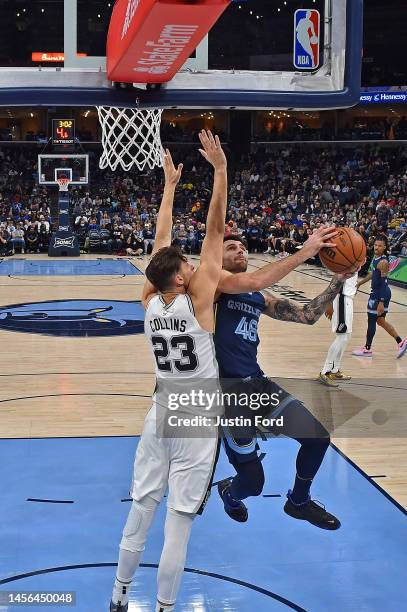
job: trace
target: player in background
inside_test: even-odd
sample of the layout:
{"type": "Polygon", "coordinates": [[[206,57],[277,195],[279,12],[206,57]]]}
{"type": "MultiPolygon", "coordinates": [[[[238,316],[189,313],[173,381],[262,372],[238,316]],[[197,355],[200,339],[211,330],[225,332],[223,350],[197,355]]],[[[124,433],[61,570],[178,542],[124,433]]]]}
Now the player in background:
{"type": "Polygon", "coordinates": [[[358,282],[357,287],[358,288],[371,280],[371,292],[368,301],[367,311],[368,315],[368,327],[367,331],[366,342],[364,346],[353,351],[351,355],[362,357],[373,357],[372,344],[376,331],[376,326],[378,325],[394,338],[397,344],[397,351],[396,358],[402,357],[405,353],[407,349],[407,336],[403,340],[392,325],[386,321],[386,317],[391,299],[391,290],[388,283],[389,263],[387,251],[387,240],[386,236],[382,235],[376,237],[374,244],[374,257],[371,262],[370,271],[367,276],[358,282]]]}
{"type": "MultiPolygon", "coordinates": [[[[284,427],[263,430],[276,435],[282,435],[298,440],[300,447],[296,462],[296,474],[293,489],[288,492],[284,511],[294,518],[307,521],[321,528],[332,530],[340,528],[339,520],[310,498],[310,489],[330,443],[329,433],[302,403],[266,376],[257,361],[259,339],[257,330],[260,316],[264,314],[275,319],[311,325],[315,323],[340,291],[347,275],[335,275],[326,290],[305,305],[300,306],[290,300],[277,298],[260,290],[270,285],[273,277],[273,263],[256,272],[247,272],[248,252],[240,236],[228,236],[224,241],[223,270],[217,292],[215,338],[216,352],[222,383],[230,394],[250,396],[265,394],[269,397],[276,393],[280,399],[277,407],[270,404],[261,415],[268,418],[284,417],[284,427]]],[[[225,510],[230,517],[239,522],[248,521],[248,511],[242,499],[261,494],[264,484],[263,466],[258,454],[257,431],[253,423],[247,426],[225,428],[224,444],[230,462],[237,472],[236,477],[219,482],[218,488],[225,510]]],[[[315,256],[322,247],[332,245],[328,241],[336,235],[336,228],[322,228],[314,232],[303,248],[308,248],[315,256]]],[[[253,409],[235,403],[225,404],[225,416],[229,418],[238,417],[253,421],[253,409]]]]}
{"type": "MultiPolygon", "coordinates": [[[[148,531],[156,510],[168,487],[168,494],[164,544],[158,570],[158,591],[156,612],[173,612],[183,572],[192,524],[196,514],[201,513],[208,497],[219,448],[216,426],[211,428],[212,437],[192,437],[160,436],[157,429],[168,407],[161,404],[159,390],[181,380],[187,393],[195,379],[218,380],[218,372],[212,335],[214,328],[213,300],[221,272],[223,240],[227,197],[227,162],[219,140],[203,130],[199,135],[202,146],[201,153],[214,168],[214,184],[198,271],[186,258],[178,247],[171,246],[172,210],[175,188],[180,178],[182,166],[175,170],[169,151],[164,154],[165,189],[159,212],[153,256],[146,270],[147,279],[143,289],[142,300],[145,310],[145,333],[152,346],[156,361],[157,392],[153,395],[153,405],[146,417],[136,455],[132,494],[133,501],[120,545],[120,555],[110,608],[110,612],[127,612],[130,586],[144,549],[148,531]]],[[[195,413],[195,406],[185,407],[186,412],[195,413]]]]}
{"type": "Polygon", "coordinates": [[[357,292],[358,274],[356,271],[350,278],[346,279],[340,292],[335,298],[332,305],[327,308],[325,314],[332,322],[332,332],[336,334],[336,338],[329,347],[324,365],[319,375],[318,380],[325,385],[337,387],[339,381],[351,380],[351,376],[344,374],[340,369],[341,363],[345,349],[352,333],[353,315],[353,299],[357,292]]]}

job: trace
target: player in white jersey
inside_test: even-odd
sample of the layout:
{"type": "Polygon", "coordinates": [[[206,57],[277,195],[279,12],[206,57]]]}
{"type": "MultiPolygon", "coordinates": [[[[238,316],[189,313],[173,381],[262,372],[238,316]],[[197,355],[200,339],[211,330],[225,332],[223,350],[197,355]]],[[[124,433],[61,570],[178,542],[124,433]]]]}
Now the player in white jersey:
{"type": "MultiPolygon", "coordinates": [[[[201,153],[214,168],[214,185],[207,218],[206,235],[202,245],[200,265],[196,271],[178,247],[171,246],[172,220],[172,207],[176,185],[180,179],[182,166],[175,169],[168,149],[164,156],[165,188],[159,212],[153,256],[146,270],[147,280],[143,288],[142,301],[146,310],[145,333],[151,343],[156,362],[157,384],[152,407],[146,417],[136,456],[132,492],[133,502],[121,540],[118,568],[109,612],[127,612],[130,586],[141,557],[154,514],[168,487],[167,511],[164,544],[158,570],[158,592],[155,612],[173,612],[182,576],[193,519],[201,512],[208,497],[219,447],[216,427],[211,423],[205,429],[205,437],[180,436],[178,429],[171,433],[168,405],[163,400],[174,387],[188,393],[193,387],[196,380],[207,381],[209,385],[217,384],[218,373],[212,337],[214,328],[213,302],[222,267],[223,237],[226,212],[227,192],[226,159],[218,138],[203,130],[200,134],[201,153]]],[[[170,414],[176,416],[206,410],[204,405],[195,406],[191,404],[170,414]]]]}
{"type": "Polygon", "coordinates": [[[345,374],[340,370],[341,362],[347,344],[352,334],[353,312],[353,301],[357,291],[358,271],[350,277],[346,279],[340,292],[335,298],[332,305],[327,309],[325,314],[332,322],[332,330],[337,336],[329,348],[324,365],[319,375],[318,380],[325,385],[337,387],[338,381],[351,380],[350,376],[345,374]]]}

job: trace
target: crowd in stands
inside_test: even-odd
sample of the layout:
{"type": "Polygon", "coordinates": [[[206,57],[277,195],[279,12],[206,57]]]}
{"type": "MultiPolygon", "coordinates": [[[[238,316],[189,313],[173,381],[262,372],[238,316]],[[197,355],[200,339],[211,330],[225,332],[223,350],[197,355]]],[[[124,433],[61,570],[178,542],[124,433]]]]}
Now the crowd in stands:
{"type": "MultiPolygon", "coordinates": [[[[360,144],[352,148],[331,147],[326,148],[296,144],[283,147],[258,146],[256,151],[236,159],[230,154],[229,173],[229,198],[225,233],[241,234],[246,240],[250,252],[267,253],[283,257],[299,248],[316,227],[329,223],[352,226],[363,235],[370,249],[375,236],[384,233],[389,237],[393,253],[407,254],[407,153],[405,149],[393,147],[389,148],[360,144]]],[[[141,255],[151,252],[158,210],[163,188],[163,172],[159,169],[145,173],[100,171],[97,165],[97,156],[92,156],[90,168],[91,183],[87,186],[72,186],[70,193],[72,222],[83,252],[102,252],[126,255],[141,255]]],[[[0,149],[0,252],[3,256],[17,252],[47,252],[51,223],[51,190],[37,185],[36,150],[0,149]]],[[[183,175],[176,191],[173,239],[186,253],[199,253],[205,233],[205,217],[211,194],[212,170],[195,148],[181,149],[173,148],[174,161],[184,163],[183,175]]]]}
{"type": "Polygon", "coordinates": [[[271,130],[260,127],[256,130],[254,137],[255,141],[279,142],[306,141],[342,141],[351,140],[355,141],[366,140],[403,140],[407,139],[407,120],[405,116],[396,119],[381,117],[371,118],[367,121],[365,117],[354,117],[352,121],[348,122],[345,126],[337,128],[336,133],[332,124],[324,122],[320,127],[309,127],[304,120],[297,120],[279,125],[275,124],[271,130]]]}
{"type": "Polygon", "coordinates": [[[10,149],[0,148],[0,256],[10,255],[16,252],[29,253],[47,252],[50,236],[51,219],[50,214],[50,194],[45,187],[37,186],[33,170],[36,166],[37,152],[18,149],[14,147],[10,149]]]}

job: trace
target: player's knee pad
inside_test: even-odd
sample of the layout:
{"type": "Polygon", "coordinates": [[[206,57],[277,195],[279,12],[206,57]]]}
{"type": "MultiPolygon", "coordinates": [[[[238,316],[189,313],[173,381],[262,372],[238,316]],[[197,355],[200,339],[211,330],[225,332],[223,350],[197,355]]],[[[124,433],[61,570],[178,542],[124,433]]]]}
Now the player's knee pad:
{"type": "Polygon", "coordinates": [[[125,527],[123,531],[122,539],[120,544],[120,548],[134,553],[144,551],[148,530],[150,526],[156,509],[158,505],[157,501],[150,497],[146,497],[140,502],[133,501],[125,527]]]}

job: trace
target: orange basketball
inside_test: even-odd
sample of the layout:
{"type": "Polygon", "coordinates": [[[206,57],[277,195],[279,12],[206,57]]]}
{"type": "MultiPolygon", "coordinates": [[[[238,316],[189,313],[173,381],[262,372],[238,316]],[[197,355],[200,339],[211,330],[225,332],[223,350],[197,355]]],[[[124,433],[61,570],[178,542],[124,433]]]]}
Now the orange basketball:
{"type": "Polygon", "coordinates": [[[330,270],[335,273],[343,273],[356,272],[357,269],[362,266],[366,258],[366,246],[363,237],[354,230],[347,227],[342,227],[337,230],[339,234],[329,241],[336,244],[336,247],[328,247],[321,249],[319,256],[322,263],[330,270]]]}

